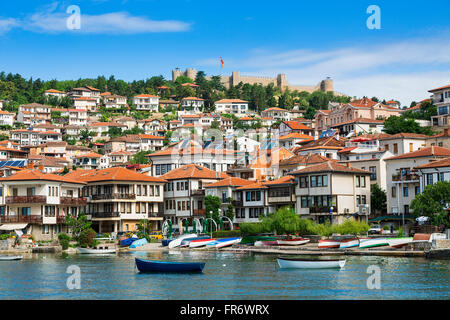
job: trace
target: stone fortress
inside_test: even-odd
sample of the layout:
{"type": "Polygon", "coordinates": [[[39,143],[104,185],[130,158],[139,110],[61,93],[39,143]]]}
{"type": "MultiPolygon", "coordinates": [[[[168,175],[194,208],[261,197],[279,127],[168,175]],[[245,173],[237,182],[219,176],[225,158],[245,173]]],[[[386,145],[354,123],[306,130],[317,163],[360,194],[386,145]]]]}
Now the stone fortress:
{"type": "MultiPolygon", "coordinates": [[[[287,82],[285,74],[279,74],[275,77],[265,77],[241,75],[239,71],[233,71],[231,76],[221,76],[221,81],[226,88],[230,88],[230,86],[236,86],[241,82],[251,84],[261,84],[265,86],[271,83],[284,91],[287,87],[291,91],[298,90],[299,92],[304,91],[311,93],[318,90],[325,92],[334,91],[333,86],[333,80],[328,77],[324,80],[320,81],[317,85],[311,85],[307,86],[303,85],[292,85],[287,82]]],[[[178,68],[172,70],[172,81],[175,81],[178,76],[185,76],[195,80],[197,72],[197,70],[192,68],[187,68],[184,72],[178,68]]],[[[210,79],[210,76],[205,78],[210,79]]]]}

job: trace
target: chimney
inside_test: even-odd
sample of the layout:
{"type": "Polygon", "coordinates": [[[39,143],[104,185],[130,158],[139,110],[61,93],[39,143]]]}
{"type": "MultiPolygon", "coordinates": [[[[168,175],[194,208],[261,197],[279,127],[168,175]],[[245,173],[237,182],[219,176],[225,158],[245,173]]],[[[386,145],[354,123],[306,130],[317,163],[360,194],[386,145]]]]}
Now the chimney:
{"type": "Polygon", "coordinates": [[[346,164],[349,169],[351,166],[350,162],[347,162],[346,164]]]}

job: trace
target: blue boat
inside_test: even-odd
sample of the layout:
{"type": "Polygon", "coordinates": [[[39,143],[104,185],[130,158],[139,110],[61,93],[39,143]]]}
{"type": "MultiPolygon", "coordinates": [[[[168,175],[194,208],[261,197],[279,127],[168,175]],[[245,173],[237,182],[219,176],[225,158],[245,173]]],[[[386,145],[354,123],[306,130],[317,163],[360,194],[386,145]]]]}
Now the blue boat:
{"type": "Polygon", "coordinates": [[[132,238],[125,239],[120,241],[120,245],[123,246],[129,246],[135,241],[140,239],[136,237],[132,237],[132,238]]]}
{"type": "Polygon", "coordinates": [[[209,236],[201,236],[193,238],[188,238],[184,240],[181,241],[181,245],[180,245],[181,247],[188,246],[189,246],[189,243],[194,240],[199,240],[208,239],[212,238],[209,236]]]}
{"type": "Polygon", "coordinates": [[[202,272],[205,265],[205,263],[189,262],[182,262],[160,261],[144,260],[136,258],[135,259],[136,266],[140,273],[153,272],[202,272]]]}
{"type": "Polygon", "coordinates": [[[175,239],[165,239],[163,240],[162,241],[162,246],[168,246],[171,241],[175,239]]]}
{"type": "Polygon", "coordinates": [[[143,238],[138,240],[137,240],[133,242],[130,246],[130,248],[136,248],[143,245],[148,243],[149,242],[145,239],[147,238],[143,238]]]}

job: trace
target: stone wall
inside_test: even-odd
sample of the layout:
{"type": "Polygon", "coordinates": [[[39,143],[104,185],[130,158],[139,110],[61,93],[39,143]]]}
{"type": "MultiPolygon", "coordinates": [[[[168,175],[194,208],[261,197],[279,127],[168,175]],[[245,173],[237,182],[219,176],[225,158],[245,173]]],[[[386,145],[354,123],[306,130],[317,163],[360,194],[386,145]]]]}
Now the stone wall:
{"type": "Polygon", "coordinates": [[[12,247],[11,246],[10,240],[6,239],[8,240],[0,240],[0,250],[8,250],[12,247]]]}

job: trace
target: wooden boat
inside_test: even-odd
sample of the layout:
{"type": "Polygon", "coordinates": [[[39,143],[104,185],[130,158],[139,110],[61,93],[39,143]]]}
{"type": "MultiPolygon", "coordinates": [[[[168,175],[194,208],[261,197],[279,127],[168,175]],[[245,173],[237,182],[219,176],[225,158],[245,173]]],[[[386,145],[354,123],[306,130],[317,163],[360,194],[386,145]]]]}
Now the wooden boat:
{"type": "Polygon", "coordinates": [[[277,246],[278,244],[277,240],[271,240],[267,241],[255,241],[254,246],[277,246]]]}
{"type": "Polygon", "coordinates": [[[197,234],[184,234],[179,236],[173,240],[168,244],[169,249],[171,249],[177,247],[181,245],[181,243],[184,239],[193,238],[197,237],[197,234]]]}
{"type": "Polygon", "coordinates": [[[398,238],[388,238],[387,241],[389,246],[395,248],[399,248],[405,246],[413,241],[413,238],[411,237],[402,237],[398,238]]]}
{"type": "Polygon", "coordinates": [[[196,240],[202,240],[211,239],[211,237],[209,236],[197,236],[199,237],[185,239],[181,241],[180,247],[189,247],[190,242],[196,240]]]}
{"type": "Polygon", "coordinates": [[[216,248],[222,248],[226,247],[231,246],[236,243],[239,243],[241,239],[242,238],[236,237],[238,238],[227,238],[215,240],[218,242],[215,245],[216,248]]]}
{"type": "Polygon", "coordinates": [[[22,260],[23,256],[17,255],[15,256],[0,256],[0,261],[7,261],[22,260]]]}
{"type": "Polygon", "coordinates": [[[342,249],[344,249],[354,247],[358,247],[359,245],[359,239],[357,238],[353,238],[351,239],[347,239],[341,240],[339,248],[342,249]]]}
{"type": "Polygon", "coordinates": [[[345,264],[346,260],[324,260],[312,259],[290,258],[284,258],[278,257],[277,260],[280,268],[299,268],[303,269],[332,268],[343,268],[345,264]]]}
{"type": "Polygon", "coordinates": [[[180,262],[164,261],[144,260],[135,258],[136,267],[141,273],[152,272],[202,272],[205,265],[202,261],[201,263],[197,262],[180,262]]]}
{"type": "Polygon", "coordinates": [[[291,246],[302,245],[307,243],[311,240],[307,238],[293,238],[295,239],[290,239],[278,240],[276,241],[278,245],[286,245],[291,246]]]}
{"type": "Polygon", "coordinates": [[[77,250],[82,254],[111,254],[116,253],[116,249],[115,248],[111,249],[107,248],[85,248],[77,247],[77,250]]]}
{"type": "Polygon", "coordinates": [[[387,239],[385,238],[378,238],[372,239],[368,238],[370,239],[361,240],[359,246],[359,248],[366,248],[382,246],[387,246],[388,244],[387,239]]]}
{"type": "Polygon", "coordinates": [[[318,247],[319,248],[339,248],[340,246],[340,240],[319,240],[318,247]]]}
{"type": "Polygon", "coordinates": [[[143,239],[139,239],[133,242],[130,246],[130,248],[135,248],[139,247],[148,243],[149,242],[145,239],[147,238],[141,238],[143,239]]]}
{"type": "Polygon", "coordinates": [[[192,248],[202,247],[208,245],[208,244],[216,241],[216,239],[209,238],[207,239],[201,239],[193,240],[189,242],[189,247],[192,248]]]}

